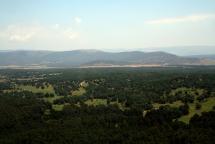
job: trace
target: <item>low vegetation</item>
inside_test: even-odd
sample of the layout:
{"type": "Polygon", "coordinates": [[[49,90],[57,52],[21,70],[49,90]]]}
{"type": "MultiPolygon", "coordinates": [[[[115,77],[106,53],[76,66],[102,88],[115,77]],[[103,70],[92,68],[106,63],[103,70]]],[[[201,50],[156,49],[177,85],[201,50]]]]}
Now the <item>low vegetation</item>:
{"type": "Polygon", "coordinates": [[[72,92],[72,96],[81,96],[85,94],[86,92],[85,88],[84,87],[80,87],[79,89],[72,92]]]}
{"type": "Polygon", "coordinates": [[[53,87],[51,87],[53,86],[49,84],[48,86],[44,86],[40,87],[37,88],[36,86],[26,85],[20,85],[15,88],[20,89],[24,91],[30,91],[34,93],[42,93],[46,94],[46,93],[50,94],[54,94],[55,96],[55,92],[53,87]]]}

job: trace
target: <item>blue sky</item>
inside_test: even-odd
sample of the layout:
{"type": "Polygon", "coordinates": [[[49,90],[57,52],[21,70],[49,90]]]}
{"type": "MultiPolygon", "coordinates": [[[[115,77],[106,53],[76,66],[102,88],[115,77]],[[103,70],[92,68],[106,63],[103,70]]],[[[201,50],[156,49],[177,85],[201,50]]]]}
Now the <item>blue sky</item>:
{"type": "MultiPolygon", "coordinates": [[[[31,50],[55,50],[59,51],[63,50],[84,49],[96,49],[108,51],[129,51],[133,50],[154,51],[169,51],[173,53],[186,54],[186,49],[181,50],[174,46],[215,46],[215,0],[0,0],[0,50],[16,50],[20,49],[31,50]]],[[[203,49],[190,47],[187,51],[187,55],[191,52],[198,54],[202,53],[215,53],[215,47],[207,49],[207,52],[203,49]]]]}

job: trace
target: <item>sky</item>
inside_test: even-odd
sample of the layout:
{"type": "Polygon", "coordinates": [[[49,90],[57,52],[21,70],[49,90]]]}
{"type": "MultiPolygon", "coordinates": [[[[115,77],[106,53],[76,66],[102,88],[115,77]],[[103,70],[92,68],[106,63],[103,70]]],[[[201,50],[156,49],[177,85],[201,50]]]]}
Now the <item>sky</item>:
{"type": "Polygon", "coordinates": [[[106,51],[132,51],[136,50],[149,51],[164,51],[181,54],[204,54],[215,53],[215,0],[0,0],[0,50],[43,50],[66,51],[78,49],[96,49],[106,51]],[[198,46],[212,46],[205,49],[198,46]],[[180,45],[186,48],[180,49],[180,45]]]}

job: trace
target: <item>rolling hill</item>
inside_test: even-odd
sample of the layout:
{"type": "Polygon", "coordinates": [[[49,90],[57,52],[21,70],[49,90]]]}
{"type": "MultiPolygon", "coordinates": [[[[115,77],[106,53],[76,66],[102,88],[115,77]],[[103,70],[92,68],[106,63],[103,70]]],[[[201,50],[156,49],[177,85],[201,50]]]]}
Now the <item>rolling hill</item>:
{"type": "Polygon", "coordinates": [[[126,52],[122,52],[114,53],[95,50],[75,50],[71,51],[56,52],[50,51],[0,51],[0,67],[18,67],[39,66],[44,67],[67,68],[76,67],[99,66],[123,66],[140,65],[144,66],[145,65],[156,65],[160,66],[177,65],[200,65],[202,60],[201,58],[191,57],[183,57],[163,52],[149,52],[147,53],[139,51],[126,52]]]}

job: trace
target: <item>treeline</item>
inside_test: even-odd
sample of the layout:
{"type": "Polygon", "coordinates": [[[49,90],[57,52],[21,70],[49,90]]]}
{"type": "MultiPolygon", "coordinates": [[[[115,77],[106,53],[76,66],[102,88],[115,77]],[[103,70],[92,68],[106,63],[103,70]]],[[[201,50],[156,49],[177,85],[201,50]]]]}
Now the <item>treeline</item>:
{"type": "Polygon", "coordinates": [[[19,96],[0,96],[0,126],[1,130],[0,133],[0,144],[29,144],[33,143],[52,144],[66,143],[67,144],[78,143],[82,144],[87,143],[99,143],[110,144],[115,143],[130,144],[143,143],[152,144],[157,143],[162,144],[175,143],[173,144],[200,143],[209,144],[214,142],[215,126],[215,110],[208,113],[204,113],[200,116],[195,115],[190,121],[189,126],[176,120],[184,112],[183,108],[177,109],[166,106],[159,109],[150,111],[143,117],[142,110],[133,108],[123,111],[113,105],[92,107],[86,105],[82,107],[74,106],[76,105],[65,106],[62,111],[57,111],[51,110],[49,114],[45,114],[47,109],[51,109],[49,104],[34,98],[29,97],[23,98],[19,96]]]}

